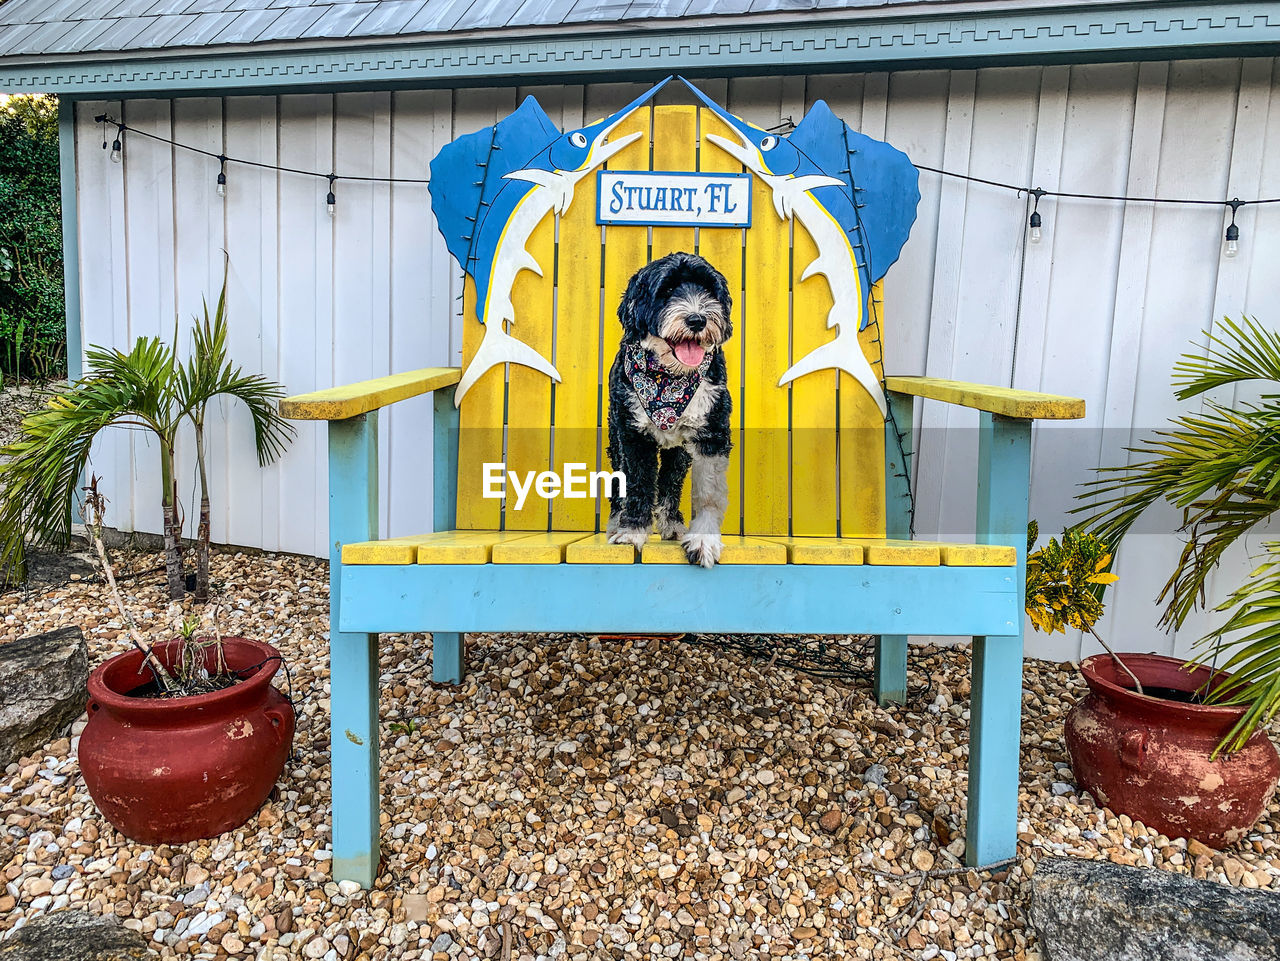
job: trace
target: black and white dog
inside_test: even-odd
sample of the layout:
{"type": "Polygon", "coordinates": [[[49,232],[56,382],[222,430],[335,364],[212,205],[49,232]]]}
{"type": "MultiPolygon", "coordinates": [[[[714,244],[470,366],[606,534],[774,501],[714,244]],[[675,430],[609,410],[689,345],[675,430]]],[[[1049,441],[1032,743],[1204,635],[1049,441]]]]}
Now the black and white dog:
{"type": "Polygon", "coordinates": [[[609,457],[613,468],[626,476],[626,495],[612,497],[607,532],[609,542],[642,546],[656,523],[661,538],[680,541],[691,564],[710,568],[718,562],[722,550],[721,527],[728,501],[727,467],[732,441],[730,421],[731,400],[726,384],[726,363],[720,346],[731,337],[731,299],[725,278],[703,258],[689,253],[672,253],[643,267],[631,279],[617,311],[624,334],[609,376],[609,457]],[[687,529],[680,511],[681,491],[692,464],[692,517],[687,529]]]}

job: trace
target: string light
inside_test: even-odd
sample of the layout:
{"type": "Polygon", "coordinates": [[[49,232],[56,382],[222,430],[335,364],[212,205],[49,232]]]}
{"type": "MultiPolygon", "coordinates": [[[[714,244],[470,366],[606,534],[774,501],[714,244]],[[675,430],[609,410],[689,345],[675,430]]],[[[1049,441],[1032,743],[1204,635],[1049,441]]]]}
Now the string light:
{"type": "MultiPolygon", "coordinates": [[[[1036,244],[1042,239],[1043,219],[1037,208],[1041,197],[1169,205],[1226,206],[1232,209],[1232,220],[1226,231],[1224,256],[1236,256],[1239,248],[1239,228],[1234,221],[1238,207],[1280,203],[1280,197],[1222,200],[1195,198],[1166,198],[1146,196],[1112,195],[1052,190],[1009,183],[952,171],[917,163],[912,165],[921,171],[1034,196],[1035,202],[1028,223],[1028,241],[1036,244]]],[[[333,185],[340,175],[250,160],[230,157],[131,127],[104,114],[95,117],[96,122],[115,124],[119,130],[112,146],[111,159],[119,163],[122,158],[122,138],[125,131],[217,160],[220,165],[218,183],[220,196],[225,196],[225,166],[229,163],[329,180],[329,190],[326,197],[326,207],[330,215],[336,215],[336,197],[333,185]]],[[[342,179],[358,182],[397,184],[429,184],[429,178],[386,177],[342,174],[342,179]]],[[[788,126],[788,121],[777,126],[788,126]]],[[[108,147],[104,137],[103,148],[108,147]]]]}
{"type": "Polygon", "coordinates": [[[1240,230],[1236,223],[1236,212],[1243,202],[1234,197],[1229,203],[1231,210],[1231,221],[1226,230],[1224,255],[1228,258],[1233,258],[1238,254],[1240,230]]]}
{"type": "Polygon", "coordinates": [[[1038,205],[1040,198],[1044,195],[1045,191],[1040,188],[1034,188],[1031,192],[1034,197],[1034,205],[1029,220],[1029,241],[1033,244],[1038,244],[1042,238],[1042,218],[1038,210],[1038,205]]]}

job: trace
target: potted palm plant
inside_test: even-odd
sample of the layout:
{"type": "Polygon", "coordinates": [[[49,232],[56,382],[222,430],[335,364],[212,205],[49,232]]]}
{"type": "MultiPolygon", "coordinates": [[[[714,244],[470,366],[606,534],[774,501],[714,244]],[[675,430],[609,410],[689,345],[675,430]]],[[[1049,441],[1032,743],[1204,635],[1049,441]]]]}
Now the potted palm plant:
{"type": "Polygon", "coordinates": [[[93,441],[105,428],[128,427],[148,431],[157,437],[167,582],[170,599],[180,600],[186,591],[182,565],[182,514],[178,494],[177,437],[184,422],[194,425],[202,496],[197,546],[197,593],[202,599],[208,595],[209,504],[204,427],[209,402],[222,396],[243,402],[252,417],[257,458],[263,467],[278,458],[293,435],[293,426],[279,415],[276,402],[286,394],[282,386],[257,374],[246,374],[226,359],[225,276],[213,318],[206,309],[193,328],[193,350],[186,363],[179,361],[177,349],[155,337],[139,337],[130,352],[91,346],[86,352],[90,372],[73,384],[52,394],[45,408],[24,419],[19,438],[0,452],[0,569],[21,576],[27,549],[33,543],[62,548],[69,539],[76,491],[87,466],[93,441]]]}
{"type": "Polygon", "coordinates": [[[120,593],[102,536],[106,500],[92,477],[82,505],[87,535],[94,547],[108,590],[134,649],[107,659],[89,674],[88,722],[79,741],[78,761],[90,795],[104,816],[125,836],[144,843],[174,843],[215,836],[243,824],[265,802],[288,757],[296,724],[292,703],[270,683],[283,661],[273,647],[244,637],[224,637],[218,629],[216,608],[211,619],[212,637],[199,634],[200,620],[187,617],[172,638],[153,644],[142,635],[120,593]]]}
{"type": "MultiPolygon", "coordinates": [[[[1264,729],[1280,708],[1280,544],[1267,544],[1267,558],[1215,611],[1223,616],[1221,624],[1198,641],[1193,661],[1148,654],[1088,658],[1080,665],[1091,692],[1067,720],[1067,737],[1077,779],[1102,801],[1172,835],[1188,835],[1215,846],[1238,840],[1260,815],[1275,792],[1280,760],[1264,729]]],[[[1204,398],[1201,411],[1179,417],[1134,448],[1130,465],[1104,469],[1082,496],[1092,499],[1080,528],[1091,532],[1111,553],[1149,506],[1164,501],[1181,511],[1185,544],[1158,599],[1165,604],[1160,626],[1179,627],[1202,602],[1207,578],[1231,546],[1261,526],[1280,508],[1280,335],[1247,318],[1240,323],[1225,318],[1202,354],[1185,354],[1173,369],[1178,399],[1204,398]],[[1204,395],[1245,381],[1263,384],[1260,400],[1227,405],[1204,395]]]]}
{"type": "MultiPolygon", "coordinates": [[[[284,765],[295,724],[292,708],[270,683],[282,660],[270,645],[246,638],[200,637],[194,630],[152,645],[137,631],[115,586],[102,536],[105,501],[94,478],[82,505],[84,522],[135,650],[108,659],[89,675],[90,718],[79,745],[79,760],[89,791],[102,812],[125,835],[144,842],[178,841],[215,835],[243,823],[264,800],[284,765]]],[[[87,351],[90,373],[51,396],[46,408],[24,419],[19,439],[0,452],[0,568],[20,570],[29,543],[65,544],[69,537],[74,502],[95,436],[110,426],[147,429],[158,438],[168,593],[174,601],[184,596],[176,451],[178,431],[188,420],[195,427],[201,494],[196,593],[208,597],[209,502],[204,431],[207,407],[216,396],[243,401],[252,416],[259,464],[267,464],[284,450],[293,428],[276,413],[283,388],[259,375],[247,375],[227,359],[226,279],[212,316],[206,306],[192,334],[193,351],[181,362],[175,348],[157,338],[139,338],[130,352],[93,347],[87,351]]]]}

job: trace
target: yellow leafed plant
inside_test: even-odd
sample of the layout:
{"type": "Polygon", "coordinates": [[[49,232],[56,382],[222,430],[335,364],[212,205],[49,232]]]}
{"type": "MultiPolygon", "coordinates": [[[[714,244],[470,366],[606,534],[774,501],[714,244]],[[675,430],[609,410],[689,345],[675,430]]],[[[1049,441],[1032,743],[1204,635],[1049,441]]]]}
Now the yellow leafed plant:
{"type": "Polygon", "coordinates": [[[1035,628],[1044,633],[1064,632],[1069,627],[1088,632],[1105,648],[1115,661],[1133,680],[1139,693],[1144,692],[1140,682],[1095,630],[1095,624],[1105,611],[1097,588],[1115,582],[1119,577],[1107,571],[1113,557],[1103,542],[1091,534],[1075,529],[1065,530],[1060,540],[1051,537],[1046,545],[1033,551],[1038,535],[1038,524],[1033,520],[1028,527],[1025,610],[1035,628]]]}

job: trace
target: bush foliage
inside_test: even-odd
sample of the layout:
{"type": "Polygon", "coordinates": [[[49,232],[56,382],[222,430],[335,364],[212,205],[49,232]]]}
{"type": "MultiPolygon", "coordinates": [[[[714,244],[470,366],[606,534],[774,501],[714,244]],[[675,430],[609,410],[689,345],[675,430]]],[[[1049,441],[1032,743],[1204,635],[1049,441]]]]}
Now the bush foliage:
{"type": "Polygon", "coordinates": [[[57,101],[52,96],[11,96],[0,110],[0,372],[5,378],[61,376],[66,370],[66,333],[64,307],[57,101]]]}

